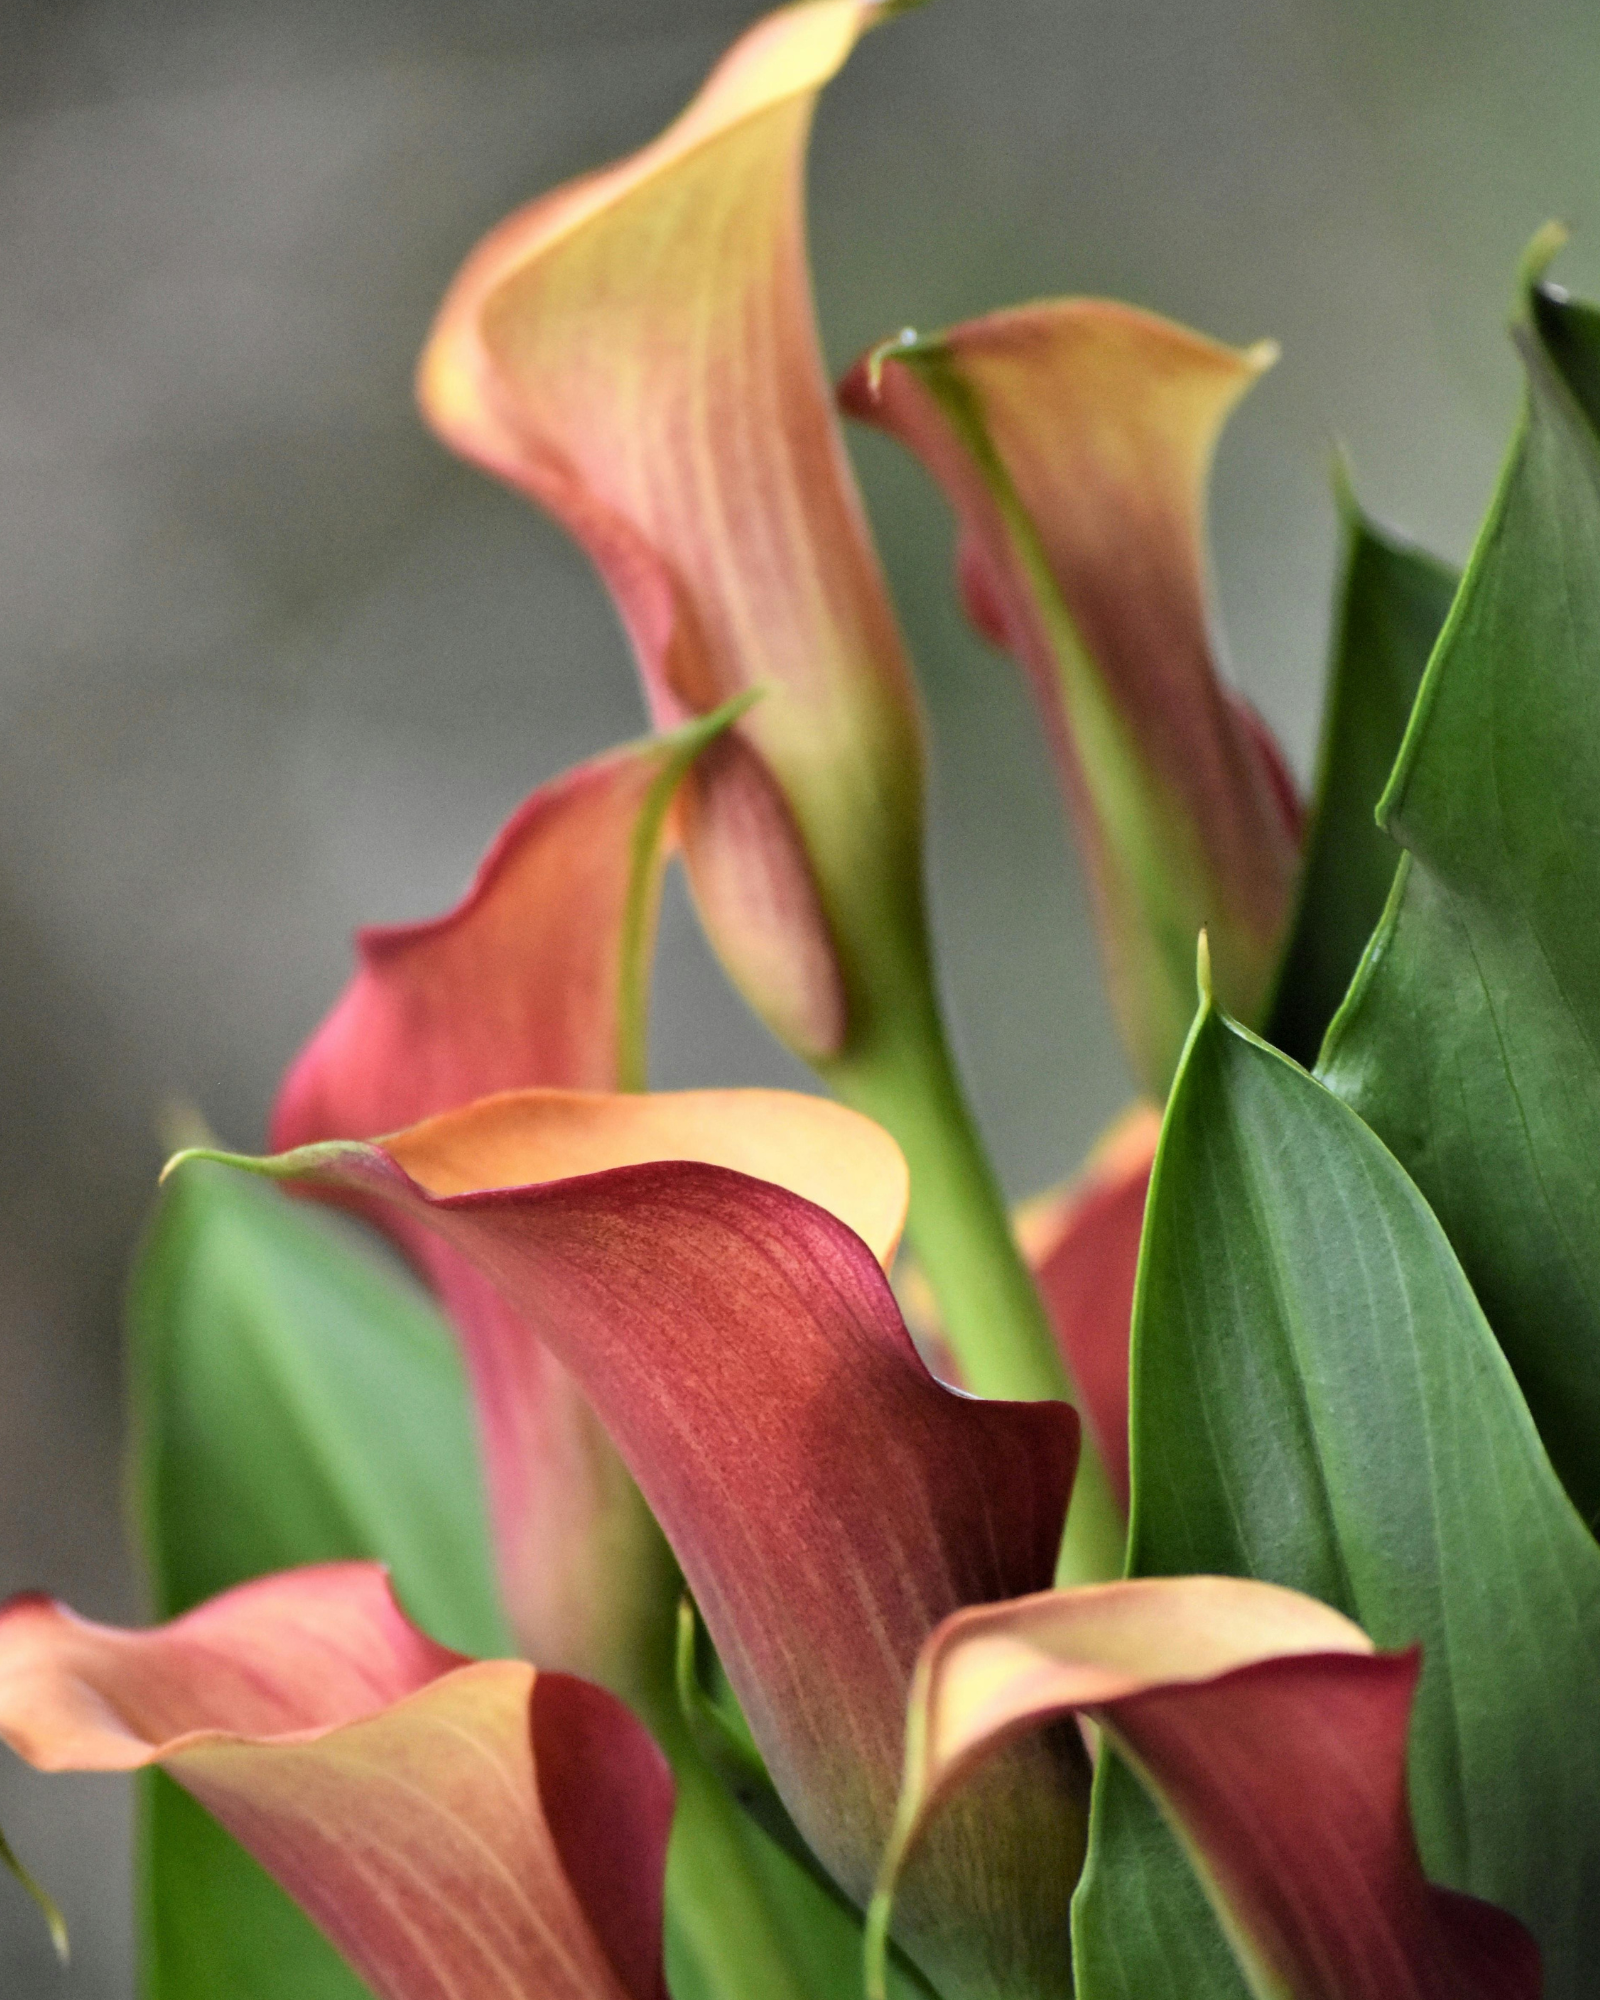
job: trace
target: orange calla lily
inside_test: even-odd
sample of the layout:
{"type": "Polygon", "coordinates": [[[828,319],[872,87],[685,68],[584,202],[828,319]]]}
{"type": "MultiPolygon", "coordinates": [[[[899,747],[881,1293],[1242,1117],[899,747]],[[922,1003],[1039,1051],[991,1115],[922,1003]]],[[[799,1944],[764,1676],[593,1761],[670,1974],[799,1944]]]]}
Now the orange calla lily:
{"type": "Polygon", "coordinates": [[[1138,1076],[1152,1095],[1165,1095],[1191,1018],[1194,937],[1208,928],[1220,992],[1241,1019],[1258,1020],[1269,1001],[1297,874],[1300,813],[1291,779],[1263,724],[1219,679],[1212,652],[1203,537],[1205,486],[1217,437],[1230,410],[1276,353],[1268,342],[1239,351],[1147,313],[1100,299],[1063,299],[1001,311],[928,338],[890,341],[855,366],[840,388],[844,408],[898,437],[923,460],[950,498],[961,526],[960,571],[968,608],[979,629],[1026,665],[1042,707],[1093,884],[1113,1003],[1138,1076]]]}
{"type": "Polygon", "coordinates": [[[476,251],[452,286],[419,369],[422,410],[447,442],[550,509],[582,541],[610,585],[632,638],[657,722],[670,727],[752,687],[767,694],[692,783],[684,837],[698,896],[721,955],[760,1013],[801,1054],[827,1060],[862,1039],[881,988],[871,969],[888,949],[920,978],[920,743],[907,667],[831,412],[812,321],[801,209],[803,156],[816,95],[884,9],[872,0],[816,0],[769,15],[734,46],[679,121],[634,157],[547,195],[500,226],[476,251]]]}

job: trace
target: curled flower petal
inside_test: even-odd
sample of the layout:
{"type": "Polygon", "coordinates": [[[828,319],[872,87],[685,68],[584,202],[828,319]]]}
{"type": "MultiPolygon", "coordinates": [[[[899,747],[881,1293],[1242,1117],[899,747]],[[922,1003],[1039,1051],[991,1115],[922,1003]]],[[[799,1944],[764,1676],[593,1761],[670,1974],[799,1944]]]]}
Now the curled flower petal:
{"type": "Polygon", "coordinates": [[[526,1311],[426,1221],[392,1199],[396,1170],[432,1195],[521,1186],[660,1159],[700,1159],[783,1184],[839,1214],[887,1264],[900,1238],[909,1190],[904,1158],[882,1129],[843,1107],[799,1094],[758,1090],[617,1095],[536,1089],[501,1094],[418,1124],[378,1146],[337,1140],[282,1156],[274,1171],[308,1189],[356,1201],[401,1240],[431,1278],[462,1334],[484,1444],[499,1569],[508,1613],[525,1651],[543,1665],[577,1670],[631,1696],[671,1632],[655,1630],[657,1610],[670,1619],[679,1588],[659,1532],[587,1395],[560,1355],[529,1335],[526,1311]]]}
{"type": "MultiPolygon", "coordinates": [[[[1540,1990],[1538,1949],[1517,1920],[1485,1903],[1430,1887],[1422,1875],[1406,1803],[1406,1740],[1419,1653],[1378,1654],[1358,1627],[1325,1605],[1277,1586],[1223,1577],[1147,1579],[1039,1596],[955,1615],[926,1644],[913,1686],[901,1807],[880,1878],[873,1921],[881,1930],[900,1870],[947,1805],[996,1750],[1025,1731],[1079,1712],[1094,1719],[1140,1775],[1184,1840],[1255,1994],[1274,2000],[1532,2000],[1540,1990]]],[[[1028,1921],[1031,1881],[1017,1885],[1022,1921],[1028,1921]]]]}
{"type": "Polygon", "coordinates": [[[953,503],[961,527],[960,570],[973,622],[1022,661],[1035,681],[1089,867],[1119,1024],[1145,1088],[1164,1096],[1193,1011],[1193,938],[1208,927],[1221,990],[1234,1013],[1253,1021],[1268,1002],[1296,873],[1300,815],[1291,780],[1264,726],[1217,678],[1208,630],[1203,533],[1204,487],[1219,429],[1239,397],[1273,356],[1269,345],[1236,351],[1129,306],[1069,298],[992,314],[928,339],[887,343],[850,371],[839,391],[847,411],[892,433],[921,458],[953,503]]]}
{"type": "Polygon", "coordinates": [[[671,725],[757,685],[768,695],[692,782],[685,846],[697,898],[719,952],[756,1009],[804,1056],[826,1061],[871,1027],[859,1014],[893,997],[865,968],[920,969],[920,741],[907,669],[832,410],[814,329],[804,246],[804,156],[816,96],[884,8],[874,0],[812,0],[771,13],[734,44],[683,116],[640,153],[546,195],[501,224],[475,251],[449,290],[419,369],[423,413],[448,444],[548,508],[585,546],[618,601],[658,723],[671,725]]]}
{"type": "Polygon", "coordinates": [[[344,1564],[283,1574],[238,1588],[161,1628],[135,1634],[87,1623],[41,1598],[18,1598],[0,1612],[0,1735],[40,1769],[128,1770],[159,1763],[191,1791],[305,1907],[383,2000],[662,2000],[660,1899],[673,1786],[659,1751],[625,1707],[596,1687],[512,1662],[473,1664],[431,1642],[403,1617],[376,1565],[344,1564]]]}
{"type": "MultiPolygon", "coordinates": [[[[287,1074],[271,1120],[275,1146],[373,1137],[502,1089],[541,1085],[603,1091],[642,1084],[650,957],[670,810],[686,770],[733,717],[728,708],[668,736],[622,748],[570,771],[536,791],[501,831],[464,899],[442,918],[362,932],[355,977],[287,1074]]],[[[515,1394],[505,1392],[500,1359],[509,1345],[525,1347],[506,1302],[465,1262],[382,1204],[365,1212],[398,1239],[446,1301],[464,1341],[482,1433],[501,1591],[520,1644],[529,1657],[632,1692],[640,1624],[667,1620],[678,1590],[660,1535],[587,1402],[553,1356],[522,1355],[515,1394]]]]}
{"type": "Polygon", "coordinates": [[[193,1157],[216,1158],[311,1187],[372,1192],[386,1202],[406,1180],[432,1198],[519,1189],[657,1161],[697,1161],[780,1185],[833,1214],[866,1243],[881,1267],[893,1262],[909,1198],[905,1160],[891,1137],[871,1121],[831,1101],[795,1092],[752,1088],[633,1094],[538,1089],[498,1093],[370,1143],[332,1141],[255,1161],[195,1148],[193,1157]]]}
{"type": "Polygon", "coordinates": [[[1129,1348],[1133,1297],[1146,1196],[1160,1125],[1159,1112],[1142,1103],[1125,1114],[1099,1142],[1078,1178],[1061,1190],[1027,1203],[1017,1216],[1018,1238],[1033,1272],[1114,1493],[1125,1514],[1129,1503],[1129,1348]]]}
{"type": "MultiPolygon", "coordinates": [[[[849,1894],[864,1902],[892,1818],[906,1687],[922,1638],[949,1611],[1044,1584],[1052,1574],[1075,1457],[1077,1422],[1066,1405],[982,1402],[944,1390],[918,1360],[871,1248],[832,1215],[783,1188],[715,1165],[671,1159],[522,1187],[466,1186],[455,1176],[430,1193],[401,1163],[434,1164],[425,1142],[404,1134],[380,1147],[324,1147],[260,1164],[267,1170],[384,1193],[478,1263],[588,1393],[671,1542],[782,1798],[807,1840],[849,1894]]],[[[1067,1728],[998,1763],[922,1854],[901,1905],[901,1941],[949,1993],[978,1992],[1021,1972],[1064,1992],[1046,1965],[987,1962],[991,1908],[1005,1902],[1019,1851],[1053,1858],[1053,1919],[1061,1933],[1083,1849],[1086,1770],[1080,1738],[1067,1728]]],[[[852,1114],[815,1104],[837,1122],[852,1114]]]]}

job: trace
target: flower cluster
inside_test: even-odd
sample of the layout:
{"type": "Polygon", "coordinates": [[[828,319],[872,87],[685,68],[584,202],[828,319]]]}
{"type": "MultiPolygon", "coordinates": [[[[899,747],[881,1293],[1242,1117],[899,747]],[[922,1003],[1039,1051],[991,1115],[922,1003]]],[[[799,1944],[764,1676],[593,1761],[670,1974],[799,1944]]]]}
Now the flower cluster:
{"type": "Polygon", "coordinates": [[[802,210],[806,140],[816,95],[892,0],[802,0],[755,25],[653,145],[518,212],[475,250],[447,295],[420,366],[422,409],[444,441],[554,514],[593,557],[632,640],[656,732],[544,785],[505,826],[463,902],[438,920],[362,934],[354,977],[281,1085],[268,1158],[180,1153],[136,1279],[132,1319],[138,1500],[162,1625],[114,1632],[31,1596],[0,1610],[0,1736],[40,1768],[144,1770],[149,1993],[374,1994],[399,2000],[818,2000],[856,1990],[971,2000],[1583,2000],[1600,1957],[1600,1252],[1590,1196],[1600,1119],[1600,318],[1527,274],[1528,414],[1464,581],[1346,511],[1348,554],[1323,759],[1309,816],[1266,729],[1217,673],[1205,587],[1204,488],[1221,424],[1271,358],[1098,299],[1049,300],[875,347],[830,392],[812,325],[802,210]],[[941,1027],[922,887],[923,746],[916,692],[841,443],[838,410],[901,440],[949,496],[971,618],[1032,680],[1094,896],[1110,994],[1142,1095],[1073,1185],[1005,1214],[941,1027]],[[647,1090],[646,1009],[661,872],[676,853],[728,977],[833,1094],[647,1090]],[[426,1280],[435,1312],[318,1205],[354,1211],[426,1280]],[[927,1311],[914,1343],[889,1278],[905,1229],[927,1311]]]}

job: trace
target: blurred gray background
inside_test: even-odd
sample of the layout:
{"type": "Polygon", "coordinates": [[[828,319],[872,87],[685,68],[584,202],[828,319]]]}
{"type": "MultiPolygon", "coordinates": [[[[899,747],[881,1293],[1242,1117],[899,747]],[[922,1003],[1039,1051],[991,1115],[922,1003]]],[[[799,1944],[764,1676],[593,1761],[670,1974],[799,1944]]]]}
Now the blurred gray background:
{"type": "MultiPolygon", "coordinates": [[[[409,371],[439,292],[478,233],[520,199],[650,137],[754,9],[744,0],[2,0],[0,32],[0,1592],[37,1583],[101,1617],[140,1615],[118,1519],[117,1295],[158,1159],[152,1123],[164,1099],[185,1095],[235,1144],[256,1145],[275,1077],[344,979],[352,927],[445,907],[506,812],[540,779],[640,727],[626,648],[584,562],[544,520],[439,452],[411,414],[409,371]]],[[[1219,462],[1213,519],[1221,612],[1234,671],[1306,770],[1314,736],[1334,541],[1328,441],[1344,440],[1367,504],[1456,559],[1466,553],[1512,420],[1518,384],[1503,330],[1519,249],[1552,213],[1577,230],[1559,270],[1577,289],[1600,281],[1600,8],[1568,0],[939,0],[864,45],[823,106],[813,158],[814,243],[824,340],[836,366],[878,335],[1053,291],[1112,292],[1237,340],[1276,334],[1285,355],[1233,424],[1219,462]]],[[[950,598],[946,520],[916,471],[875,438],[856,450],[931,710],[934,776],[931,868],[945,979],[972,1087],[1007,1183],[1018,1194],[1068,1171],[1127,1090],[1047,769],[1015,676],[965,635],[950,598]]],[[[4,1761],[0,1821],[68,1907],[77,1955],[61,1973],[23,1896],[0,1877],[0,1995],[123,1996],[132,1990],[124,1791],[107,1780],[39,1780],[4,1761]]],[[[661,1083],[796,1078],[722,987],[675,892],[664,917],[655,1047],[661,1083]]]]}

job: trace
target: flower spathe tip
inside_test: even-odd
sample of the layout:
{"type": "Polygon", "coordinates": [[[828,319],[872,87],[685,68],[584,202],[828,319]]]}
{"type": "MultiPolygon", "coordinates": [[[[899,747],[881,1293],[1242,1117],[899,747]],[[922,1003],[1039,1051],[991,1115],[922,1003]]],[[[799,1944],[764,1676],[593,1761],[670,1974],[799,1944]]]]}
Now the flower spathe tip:
{"type": "Polygon", "coordinates": [[[34,1902],[44,1920],[59,1963],[64,1967],[70,1964],[71,1955],[68,1929],[64,1915],[56,1902],[23,1863],[1,1829],[0,1831],[0,1865],[10,1872],[34,1902]]]}

